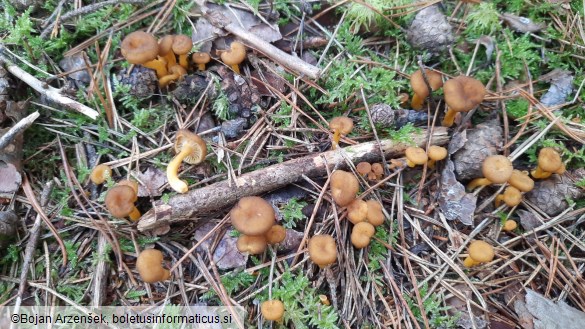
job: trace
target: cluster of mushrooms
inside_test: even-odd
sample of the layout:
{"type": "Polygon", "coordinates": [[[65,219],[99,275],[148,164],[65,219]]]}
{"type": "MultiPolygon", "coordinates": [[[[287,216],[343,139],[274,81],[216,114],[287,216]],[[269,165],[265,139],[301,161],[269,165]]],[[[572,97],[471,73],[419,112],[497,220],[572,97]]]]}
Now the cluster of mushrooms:
{"type": "MultiPolygon", "coordinates": [[[[155,70],[161,87],[167,86],[172,82],[182,80],[189,68],[189,54],[193,47],[192,39],[186,35],[169,35],[165,36],[158,41],[152,34],[141,31],[136,31],[127,35],[122,42],[121,47],[121,52],[125,59],[131,64],[137,64],[155,70]]],[[[235,41],[230,45],[230,49],[226,51],[218,51],[223,62],[231,67],[238,74],[240,73],[238,65],[244,61],[246,57],[246,47],[240,42],[235,41]]],[[[202,52],[194,52],[191,57],[192,62],[197,66],[198,70],[205,70],[205,65],[211,61],[211,54],[202,52]]]]}

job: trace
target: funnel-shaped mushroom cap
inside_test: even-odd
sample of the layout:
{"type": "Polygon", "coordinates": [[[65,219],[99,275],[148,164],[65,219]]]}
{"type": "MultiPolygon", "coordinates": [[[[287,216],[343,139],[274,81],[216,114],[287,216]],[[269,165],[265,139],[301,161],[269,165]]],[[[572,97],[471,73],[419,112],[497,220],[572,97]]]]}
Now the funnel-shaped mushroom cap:
{"type": "Polygon", "coordinates": [[[410,167],[414,167],[416,165],[421,165],[425,164],[428,160],[428,157],[424,149],[423,149],[419,147],[408,147],[405,151],[405,155],[407,159],[407,162],[410,167]]]}
{"type": "Polygon", "coordinates": [[[90,175],[90,180],[95,184],[101,184],[109,178],[111,178],[112,170],[108,165],[104,164],[98,164],[92,171],[90,175]]]}
{"type": "Polygon", "coordinates": [[[136,263],[136,267],[143,281],[147,283],[152,283],[167,280],[170,276],[170,271],[162,267],[163,255],[161,251],[154,249],[146,249],[141,252],[138,257],[136,263]]]}
{"type": "Polygon", "coordinates": [[[445,159],[447,156],[447,149],[443,147],[435,145],[433,145],[428,148],[428,157],[432,160],[439,161],[445,159]]]}
{"type": "Polygon", "coordinates": [[[368,222],[374,226],[378,226],[383,224],[385,219],[384,216],[381,203],[375,200],[369,200],[366,202],[368,209],[367,218],[367,222],[368,222]]]}
{"type": "Polygon", "coordinates": [[[491,182],[497,184],[502,184],[508,181],[512,174],[513,166],[510,160],[506,157],[502,155],[493,155],[487,157],[484,161],[482,165],[482,172],[485,178],[486,178],[491,182]]]}
{"type": "Polygon", "coordinates": [[[281,242],[285,240],[286,236],[286,229],[281,225],[273,225],[264,235],[268,244],[273,245],[281,242]]]}
{"type": "Polygon", "coordinates": [[[236,244],[238,250],[242,253],[246,253],[254,255],[261,254],[265,250],[267,246],[267,242],[265,236],[252,236],[243,234],[238,237],[236,244]]]}
{"type": "Polygon", "coordinates": [[[332,236],[328,235],[314,235],[309,241],[308,248],[310,259],[316,264],[321,267],[324,267],[331,264],[335,262],[337,257],[336,245],[335,241],[332,236]]]}
{"type": "Polygon", "coordinates": [[[370,163],[366,162],[361,162],[357,164],[356,167],[357,172],[361,175],[367,175],[371,170],[372,172],[372,167],[370,163]]]}
{"type": "Polygon", "coordinates": [[[176,135],[176,139],[174,147],[176,152],[179,153],[188,145],[192,150],[183,160],[185,162],[191,164],[197,164],[202,162],[205,158],[207,154],[207,150],[205,141],[197,135],[185,129],[180,129],[176,135]]]}
{"type": "Polygon", "coordinates": [[[234,206],[230,212],[231,221],[233,226],[241,233],[254,236],[262,235],[271,229],[275,222],[275,214],[274,210],[270,204],[262,198],[254,196],[240,198],[242,199],[234,206]]]}
{"type": "Polygon", "coordinates": [[[154,36],[148,33],[141,31],[135,31],[126,36],[122,42],[121,47],[121,52],[128,62],[132,64],[143,64],[156,58],[159,52],[158,43],[154,36]]]}
{"type": "MultiPolygon", "coordinates": [[[[429,91],[424,79],[423,75],[421,70],[419,69],[411,75],[410,80],[411,86],[415,94],[416,94],[423,99],[429,95],[429,91]]],[[[437,90],[443,86],[442,75],[437,72],[429,70],[425,70],[426,75],[430,86],[433,91],[437,90]]]]}
{"type": "Polygon", "coordinates": [[[106,194],[105,199],[105,205],[108,210],[114,217],[121,218],[127,217],[135,208],[134,202],[136,201],[137,197],[135,192],[133,188],[129,186],[125,185],[116,185],[109,190],[106,194]]]}
{"type": "Polygon", "coordinates": [[[173,40],[172,47],[173,52],[178,55],[187,54],[192,49],[193,45],[192,41],[190,37],[186,35],[175,35],[173,40]]]}
{"type": "Polygon", "coordinates": [[[347,207],[348,212],[347,216],[348,220],[354,224],[365,221],[368,213],[368,208],[367,204],[364,200],[358,199],[354,199],[347,207]]]}
{"type": "Polygon", "coordinates": [[[283,318],[284,310],[284,304],[279,300],[267,300],[261,304],[261,312],[265,319],[271,321],[277,321],[283,318]]]}
{"type": "Polygon", "coordinates": [[[540,150],[538,157],[538,165],[543,171],[550,172],[555,172],[561,168],[563,164],[559,153],[553,148],[549,147],[545,147],[540,150]]]}
{"type": "Polygon", "coordinates": [[[534,181],[526,174],[518,170],[514,169],[511,176],[508,181],[509,184],[514,187],[523,192],[527,192],[531,191],[534,187],[534,181]]]}
{"type": "Polygon", "coordinates": [[[342,134],[346,134],[350,133],[353,129],[354,125],[353,120],[347,117],[334,117],[329,123],[330,129],[333,131],[337,131],[342,134]]]}
{"type": "Polygon", "coordinates": [[[471,243],[468,250],[469,256],[476,262],[480,263],[484,263],[492,261],[495,255],[494,250],[492,246],[486,242],[480,240],[476,240],[471,243]]]}
{"type": "Polygon", "coordinates": [[[331,188],[331,194],[333,199],[338,206],[344,207],[348,205],[355,199],[356,195],[359,190],[359,183],[356,177],[352,174],[348,172],[341,170],[337,170],[332,173],[330,182],[331,188]]]}
{"type": "Polygon", "coordinates": [[[444,92],[445,101],[450,109],[457,112],[466,112],[472,109],[481,103],[486,95],[486,91],[484,86],[480,81],[470,77],[464,76],[459,76],[445,82],[443,90],[444,92]]]}
{"type": "Polygon", "coordinates": [[[353,227],[350,239],[353,246],[359,249],[367,247],[370,243],[371,239],[375,232],[375,229],[373,225],[367,222],[360,222],[353,227]]]}
{"type": "Polygon", "coordinates": [[[241,42],[233,41],[230,46],[230,51],[222,52],[220,57],[225,64],[230,65],[237,65],[243,62],[246,56],[246,48],[241,42]]]}

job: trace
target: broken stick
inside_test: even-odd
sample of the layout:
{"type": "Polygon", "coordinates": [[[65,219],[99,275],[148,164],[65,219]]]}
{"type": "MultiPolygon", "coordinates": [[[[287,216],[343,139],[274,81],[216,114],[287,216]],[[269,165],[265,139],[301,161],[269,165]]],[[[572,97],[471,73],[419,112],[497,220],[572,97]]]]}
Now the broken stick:
{"type": "MultiPolygon", "coordinates": [[[[236,202],[242,197],[262,194],[298,181],[305,175],[309,177],[317,177],[326,175],[327,171],[326,165],[330,169],[336,166],[343,166],[346,159],[353,162],[359,162],[364,161],[375,162],[381,159],[380,149],[384,152],[385,156],[394,157],[403,154],[405,149],[410,145],[389,140],[381,140],[379,145],[375,142],[363,143],[343,148],[342,152],[335,150],[311,155],[277,164],[239,176],[233,181],[222,181],[198,189],[192,190],[185,194],[179,194],[172,197],[166,203],[160,200],[155,202],[154,207],[143,215],[138,223],[138,230],[143,231],[149,231],[161,226],[175,223],[184,220],[196,220],[199,215],[208,214],[222,209],[236,202]]],[[[435,127],[431,137],[431,145],[445,145],[448,141],[447,129],[443,127],[435,127]]],[[[423,129],[423,133],[412,136],[413,142],[420,147],[426,145],[428,131],[423,129]]]]}

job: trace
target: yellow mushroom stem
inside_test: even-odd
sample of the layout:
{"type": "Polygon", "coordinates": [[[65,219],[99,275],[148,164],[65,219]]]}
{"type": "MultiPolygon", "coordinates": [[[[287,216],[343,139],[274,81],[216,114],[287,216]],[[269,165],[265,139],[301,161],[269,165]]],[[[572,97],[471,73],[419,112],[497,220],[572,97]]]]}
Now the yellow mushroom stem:
{"type": "Polygon", "coordinates": [[[468,268],[475,266],[480,264],[481,263],[474,260],[469,256],[467,256],[467,257],[464,261],[464,266],[468,268]]]}
{"type": "Polygon", "coordinates": [[[233,65],[231,65],[231,67],[236,74],[240,75],[239,65],[235,64],[233,65]]]}
{"type": "Polygon", "coordinates": [[[485,186],[490,185],[493,183],[486,178],[478,178],[473,180],[467,185],[467,189],[469,190],[473,190],[478,187],[481,186],[485,186]]]}
{"type": "Polygon", "coordinates": [[[138,221],[141,216],[141,214],[139,210],[138,210],[135,206],[129,215],[128,215],[130,219],[134,222],[138,221]]]}
{"type": "Polygon", "coordinates": [[[442,122],[442,125],[445,127],[450,127],[453,125],[454,121],[457,111],[455,111],[450,108],[448,108],[447,112],[442,122]]]}
{"type": "Polygon", "coordinates": [[[194,149],[189,143],[185,143],[181,149],[181,150],[169,163],[167,167],[167,177],[169,184],[173,189],[179,193],[185,193],[189,190],[186,181],[179,179],[178,175],[178,171],[183,159],[187,157],[194,149]]]}
{"type": "Polygon", "coordinates": [[[335,149],[338,145],[341,138],[341,133],[340,129],[335,129],[333,130],[332,145],[332,149],[335,149]]]}
{"type": "Polygon", "coordinates": [[[408,167],[413,168],[416,166],[416,163],[413,162],[407,158],[406,159],[406,163],[408,167]]]}
{"type": "Polygon", "coordinates": [[[148,62],[142,64],[142,66],[155,70],[158,78],[164,77],[167,73],[168,72],[165,64],[163,60],[155,59],[148,62]]]}
{"type": "Polygon", "coordinates": [[[172,66],[176,65],[176,59],[175,54],[171,51],[170,51],[162,58],[166,61],[167,65],[167,68],[171,68],[172,66]]]}
{"type": "Polygon", "coordinates": [[[497,207],[495,208],[500,207],[500,206],[504,200],[505,199],[504,194],[501,194],[497,195],[494,201],[495,203],[495,207],[497,207]]]}
{"type": "Polygon", "coordinates": [[[411,108],[415,110],[419,110],[422,109],[423,101],[424,103],[425,98],[420,97],[419,94],[415,93],[414,92],[411,103],[411,108]]]}
{"type": "Polygon", "coordinates": [[[183,54],[179,55],[179,65],[186,69],[188,68],[188,54],[183,54]]]}
{"type": "Polygon", "coordinates": [[[437,160],[429,159],[429,161],[427,163],[427,167],[430,169],[434,169],[436,161],[437,160]]]}
{"type": "Polygon", "coordinates": [[[205,71],[205,68],[206,64],[204,63],[200,63],[202,64],[197,64],[198,66],[198,70],[201,71],[205,71]]]}
{"type": "Polygon", "coordinates": [[[535,178],[540,179],[544,179],[549,178],[552,174],[553,173],[542,170],[540,166],[537,166],[537,167],[535,170],[531,171],[531,175],[535,178]]]}

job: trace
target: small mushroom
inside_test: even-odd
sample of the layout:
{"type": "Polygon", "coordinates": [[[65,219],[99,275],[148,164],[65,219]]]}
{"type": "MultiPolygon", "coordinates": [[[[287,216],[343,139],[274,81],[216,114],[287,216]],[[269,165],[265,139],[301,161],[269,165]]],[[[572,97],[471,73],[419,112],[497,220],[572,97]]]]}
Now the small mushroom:
{"type": "Polygon", "coordinates": [[[172,46],[174,41],[175,35],[166,35],[158,41],[159,47],[159,57],[163,59],[166,63],[167,68],[170,68],[177,64],[175,55],[172,50],[172,46]]]}
{"type": "Polygon", "coordinates": [[[258,236],[263,235],[272,228],[275,222],[275,213],[273,207],[268,202],[261,198],[256,196],[242,197],[237,204],[230,210],[231,224],[240,232],[247,235],[258,236]]]}
{"type": "Polygon", "coordinates": [[[286,236],[286,229],[281,225],[273,225],[264,235],[268,244],[271,245],[277,244],[285,240],[286,236]]]}
{"type": "Polygon", "coordinates": [[[526,174],[518,170],[514,169],[507,183],[516,188],[522,192],[527,192],[531,191],[534,187],[534,181],[526,174]]]}
{"type": "Polygon", "coordinates": [[[159,79],[159,83],[160,87],[164,87],[168,86],[171,82],[176,81],[181,81],[183,78],[187,73],[187,72],[182,66],[178,65],[175,65],[169,68],[168,74],[164,76],[159,79]]]}
{"type": "Polygon", "coordinates": [[[351,239],[352,244],[355,248],[360,249],[367,247],[370,243],[371,239],[375,232],[375,229],[373,225],[367,222],[359,222],[352,228],[351,239]]]}
{"type": "Polygon", "coordinates": [[[410,167],[414,167],[417,165],[422,165],[428,162],[428,157],[424,149],[423,149],[419,147],[408,147],[405,151],[405,155],[407,159],[407,165],[410,167]]]}
{"type": "Polygon", "coordinates": [[[309,256],[311,260],[321,268],[323,268],[335,262],[337,257],[336,243],[332,236],[328,235],[314,235],[309,241],[308,246],[309,256]]]}
{"type": "Polygon", "coordinates": [[[520,191],[516,188],[512,186],[507,186],[503,194],[496,196],[495,201],[495,206],[498,207],[500,206],[502,201],[509,207],[513,207],[518,205],[520,204],[522,199],[522,195],[520,191]]]}
{"type": "Polygon", "coordinates": [[[137,195],[139,186],[137,182],[132,180],[125,179],[125,180],[118,181],[116,185],[119,186],[128,186],[132,188],[137,195]]]}
{"type": "Polygon", "coordinates": [[[348,205],[355,199],[356,195],[359,190],[359,183],[356,177],[352,174],[348,172],[341,170],[335,170],[331,175],[330,183],[331,191],[331,195],[333,199],[338,206],[344,207],[348,205]]]}
{"type": "Polygon", "coordinates": [[[243,234],[238,237],[236,244],[237,249],[242,253],[247,253],[253,255],[260,254],[265,251],[267,246],[267,241],[264,235],[254,236],[243,234]]]}
{"type": "Polygon", "coordinates": [[[371,224],[376,227],[377,226],[379,226],[383,224],[385,219],[384,216],[381,203],[375,200],[368,200],[367,202],[366,200],[367,208],[367,222],[371,224]]]}
{"type": "Polygon", "coordinates": [[[472,242],[469,246],[468,251],[468,257],[464,261],[464,266],[469,268],[480,264],[492,261],[495,255],[493,247],[489,243],[479,240],[477,240],[472,242]]]}
{"type": "Polygon", "coordinates": [[[147,68],[156,70],[158,78],[160,78],[166,75],[167,71],[165,63],[157,58],[159,51],[158,43],[155,38],[151,34],[141,31],[136,31],[127,35],[121,43],[121,53],[128,62],[132,64],[139,64],[147,68]]]}
{"type": "Polygon", "coordinates": [[[449,80],[444,85],[444,96],[448,109],[442,123],[443,126],[450,127],[453,125],[456,113],[459,112],[467,112],[479,105],[484,99],[486,92],[484,85],[480,81],[470,77],[464,76],[459,76],[449,80]]]}
{"type": "Polygon", "coordinates": [[[223,62],[227,65],[231,66],[235,73],[240,74],[240,70],[238,65],[243,62],[246,56],[246,48],[241,42],[233,41],[230,46],[230,50],[222,52],[220,56],[223,62]]]}
{"type": "Polygon", "coordinates": [[[265,319],[271,321],[280,321],[284,314],[284,304],[279,300],[266,300],[261,305],[261,312],[265,319]]]}
{"type": "Polygon", "coordinates": [[[166,280],[170,278],[171,274],[169,270],[163,268],[162,263],[163,259],[163,255],[161,251],[154,249],[146,249],[141,252],[138,257],[136,263],[136,267],[143,281],[147,283],[153,283],[166,280]]]}
{"type": "Polygon", "coordinates": [[[478,178],[473,180],[468,184],[467,189],[472,190],[476,188],[476,187],[489,185],[492,184],[502,184],[508,181],[512,174],[513,166],[510,160],[506,157],[502,155],[493,155],[487,157],[484,161],[482,165],[482,172],[485,178],[478,178]]]}
{"type": "Polygon", "coordinates": [[[363,200],[359,199],[354,199],[347,207],[348,212],[347,217],[350,222],[354,224],[365,221],[367,217],[368,211],[368,207],[367,203],[363,200]]]}
{"type": "Polygon", "coordinates": [[[380,180],[383,176],[384,175],[384,171],[383,167],[381,163],[373,163],[372,166],[372,170],[370,170],[374,173],[375,177],[376,180],[380,180]]]}
{"type": "Polygon", "coordinates": [[[428,152],[429,162],[428,160],[427,166],[431,169],[433,169],[435,165],[436,161],[444,160],[447,156],[447,149],[443,147],[435,145],[433,145],[428,148],[428,152]]]}
{"type": "Polygon", "coordinates": [[[90,175],[90,179],[94,184],[98,185],[103,184],[106,180],[111,178],[112,171],[111,167],[105,164],[98,164],[92,171],[90,175]]]}
{"type": "Polygon", "coordinates": [[[204,71],[205,69],[206,64],[210,62],[211,58],[209,53],[201,52],[197,52],[192,54],[192,61],[198,65],[198,70],[200,71],[204,71]]]}
{"type": "MultiPolygon", "coordinates": [[[[411,86],[414,92],[411,104],[411,108],[416,110],[420,110],[425,100],[430,94],[429,89],[425,81],[421,70],[419,69],[411,75],[410,80],[411,86]]],[[[440,73],[426,69],[425,70],[425,74],[429,83],[430,88],[434,91],[437,90],[443,86],[442,76],[440,73]]]]}
{"type": "Polygon", "coordinates": [[[553,148],[549,147],[545,147],[540,150],[538,157],[538,164],[536,169],[531,172],[532,177],[539,179],[544,179],[550,177],[554,173],[561,174],[565,172],[565,167],[562,161],[559,153],[553,148]]]}
{"type": "Polygon", "coordinates": [[[167,178],[170,186],[179,193],[186,193],[188,190],[188,184],[183,180],[179,179],[178,175],[179,167],[183,161],[189,164],[197,164],[202,162],[205,158],[207,154],[207,150],[206,145],[203,139],[197,135],[185,129],[182,129],[177,132],[174,148],[177,155],[169,163],[167,167],[167,178]]]}
{"type": "Polygon", "coordinates": [[[109,212],[116,218],[122,218],[129,217],[133,221],[137,221],[141,216],[140,211],[136,208],[134,203],[137,199],[137,195],[132,187],[125,185],[116,185],[107,191],[105,198],[105,205],[109,212]]]}
{"type": "Polygon", "coordinates": [[[502,228],[503,231],[510,232],[516,229],[517,227],[517,222],[513,220],[507,220],[504,224],[502,228]]]}
{"type": "Polygon", "coordinates": [[[332,140],[332,149],[335,149],[338,145],[341,138],[341,135],[345,135],[350,133],[353,129],[354,123],[353,125],[353,120],[347,117],[334,117],[329,123],[330,131],[331,129],[333,133],[332,140]]]}
{"type": "Polygon", "coordinates": [[[361,162],[356,165],[356,169],[358,173],[362,176],[365,176],[372,171],[372,167],[370,163],[366,162],[361,162]]]}
{"type": "Polygon", "coordinates": [[[194,46],[190,37],[186,35],[175,35],[173,41],[172,46],[172,50],[175,54],[179,56],[179,64],[185,71],[188,67],[188,54],[194,46]]]}

